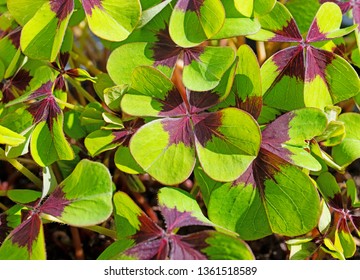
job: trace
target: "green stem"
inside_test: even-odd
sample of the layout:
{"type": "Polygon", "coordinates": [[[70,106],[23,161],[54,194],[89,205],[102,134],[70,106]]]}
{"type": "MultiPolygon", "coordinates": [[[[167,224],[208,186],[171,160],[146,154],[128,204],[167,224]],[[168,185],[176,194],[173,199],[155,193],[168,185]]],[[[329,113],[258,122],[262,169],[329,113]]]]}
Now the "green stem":
{"type": "Polygon", "coordinates": [[[78,111],[79,112],[83,112],[84,110],[85,109],[81,106],[71,104],[61,100],[61,99],[55,97],[56,102],[72,110],[78,111]]]}
{"type": "MultiPolygon", "coordinates": [[[[117,238],[116,233],[117,232],[112,230],[96,225],[94,226],[86,226],[80,227],[78,228],[82,228],[90,230],[104,235],[109,237],[113,239],[115,239],[117,238]]],[[[44,219],[51,222],[64,223],[64,222],[50,215],[42,213],[41,216],[44,219]]]]}
{"type": "Polygon", "coordinates": [[[98,75],[102,73],[102,71],[101,71],[95,67],[93,63],[85,56],[80,54],[81,50],[77,49],[75,46],[73,47],[75,51],[71,53],[72,58],[87,68],[91,74],[96,75],[98,75]]]}
{"type": "Polygon", "coordinates": [[[116,232],[117,231],[112,230],[99,226],[87,226],[85,227],[81,227],[98,233],[99,233],[104,235],[113,239],[117,239],[116,232]]]}
{"type": "Polygon", "coordinates": [[[41,189],[43,184],[41,179],[40,179],[36,176],[28,169],[15,159],[7,158],[4,150],[0,148],[0,160],[4,160],[8,162],[20,172],[25,176],[39,188],[41,189]]]}
{"type": "Polygon", "coordinates": [[[69,77],[68,76],[67,81],[81,94],[90,102],[97,102],[97,100],[84,89],[81,86],[78,82],[73,79],[69,77]]]}
{"type": "Polygon", "coordinates": [[[328,166],[343,174],[345,171],[344,167],[342,167],[335,163],[332,159],[327,153],[322,150],[321,149],[321,154],[322,158],[326,163],[328,166]]]}

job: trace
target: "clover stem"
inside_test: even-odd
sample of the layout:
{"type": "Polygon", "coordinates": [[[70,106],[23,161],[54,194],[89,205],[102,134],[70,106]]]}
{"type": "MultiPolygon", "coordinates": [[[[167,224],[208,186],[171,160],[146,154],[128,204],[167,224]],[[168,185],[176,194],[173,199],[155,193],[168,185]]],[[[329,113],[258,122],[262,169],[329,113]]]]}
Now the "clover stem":
{"type": "Polygon", "coordinates": [[[91,74],[96,75],[98,75],[102,73],[102,71],[101,71],[95,67],[92,61],[90,60],[85,56],[80,54],[81,52],[82,51],[75,46],[73,48],[74,50],[75,51],[70,53],[72,58],[87,68],[91,74]]]}
{"type": "Polygon", "coordinates": [[[69,77],[68,76],[67,81],[81,94],[90,102],[97,102],[95,98],[91,95],[83,88],[81,86],[78,82],[73,79],[69,77]]]}
{"type": "Polygon", "coordinates": [[[116,233],[116,231],[108,229],[104,227],[98,226],[84,226],[86,227],[82,227],[82,228],[90,230],[96,232],[100,234],[102,234],[113,239],[115,239],[117,238],[116,233]]]}
{"type": "Polygon", "coordinates": [[[18,160],[9,158],[6,157],[5,152],[4,150],[0,148],[0,158],[1,160],[5,160],[8,162],[20,172],[25,176],[38,187],[41,189],[43,184],[42,185],[42,180],[40,179],[36,176],[28,169],[19,162],[18,160]]]}
{"type": "Polygon", "coordinates": [[[65,106],[65,107],[75,111],[82,112],[84,111],[84,108],[81,106],[71,104],[61,100],[61,99],[54,97],[57,103],[61,104],[61,105],[65,106]]]}

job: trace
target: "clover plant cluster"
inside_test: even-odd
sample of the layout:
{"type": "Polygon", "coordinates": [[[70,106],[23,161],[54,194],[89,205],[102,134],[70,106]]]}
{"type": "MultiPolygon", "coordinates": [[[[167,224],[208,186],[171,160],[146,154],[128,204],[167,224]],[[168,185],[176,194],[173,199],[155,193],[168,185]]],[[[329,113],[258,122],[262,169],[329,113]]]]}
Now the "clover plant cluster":
{"type": "Polygon", "coordinates": [[[11,166],[30,183],[1,186],[0,243],[0,259],[47,259],[45,224],[56,223],[91,230],[108,237],[111,243],[97,259],[253,259],[257,257],[247,242],[277,234],[286,240],[289,259],[352,258],[357,252],[355,239],[360,237],[360,204],[357,194],[359,187],[350,168],[360,156],[360,83],[357,71],[360,66],[360,1],[292,0],[0,0],[0,167],[11,166]],[[156,204],[150,197],[146,179],[156,183],[156,204]],[[139,195],[147,201],[148,208],[139,203],[139,195]],[[342,26],[344,17],[353,22],[342,26]]]}

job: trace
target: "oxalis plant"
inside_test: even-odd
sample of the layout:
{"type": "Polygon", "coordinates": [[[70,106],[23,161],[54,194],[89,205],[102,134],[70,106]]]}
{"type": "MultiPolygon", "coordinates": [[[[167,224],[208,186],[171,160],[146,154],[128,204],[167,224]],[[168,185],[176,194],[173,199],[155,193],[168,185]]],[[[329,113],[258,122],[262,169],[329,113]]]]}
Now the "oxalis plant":
{"type": "Polygon", "coordinates": [[[0,0],[0,259],[37,259],[56,258],[50,232],[61,227],[70,241],[62,241],[71,258],[124,259],[261,259],[255,245],[274,236],[285,245],[284,259],[340,259],[359,258],[360,218],[359,186],[360,130],[360,84],[357,72],[360,66],[360,1],[272,0],[0,0]],[[103,241],[95,255],[88,256],[84,236],[91,236],[93,243],[103,241]]]}

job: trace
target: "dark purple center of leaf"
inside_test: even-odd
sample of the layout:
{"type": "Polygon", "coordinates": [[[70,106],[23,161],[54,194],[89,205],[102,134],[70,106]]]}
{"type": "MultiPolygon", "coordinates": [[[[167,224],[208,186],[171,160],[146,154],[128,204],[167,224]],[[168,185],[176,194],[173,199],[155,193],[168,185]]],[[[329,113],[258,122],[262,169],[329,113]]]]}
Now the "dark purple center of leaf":
{"type": "Polygon", "coordinates": [[[207,142],[211,140],[213,136],[220,138],[221,138],[225,137],[218,130],[222,123],[221,121],[222,117],[222,113],[220,112],[216,112],[212,113],[205,113],[197,115],[194,115],[192,118],[194,125],[194,131],[196,138],[200,144],[204,147],[205,147],[207,142]]]}
{"type": "Polygon", "coordinates": [[[97,7],[102,9],[101,0],[82,0],[82,3],[85,13],[90,16],[92,15],[92,10],[97,7]]]}
{"type": "Polygon", "coordinates": [[[187,117],[169,119],[171,118],[169,118],[163,119],[162,122],[164,130],[168,132],[170,137],[169,141],[169,145],[177,144],[182,143],[186,146],[191,147],[193,146],[193,133],[191,121],[190,117],[185,116],[187,117]]]}
{"type": "Polygon", "coordinates": [[[31,113],[34,118],[34,122],[37,123],[42,121],[46,121],[50,131],[52,129],[54,120],[62,112],[56,101],[52,93],[52,87],[53,83],[50,81],[45,84],[43,84],[40,88],[30,95],[29,100],[37,98],[40,99],[30,104],[27,110],[31,113]]]}
{"type": "Polygon", "coordinates": [[[18,91],[23,92],[27,87],[30,83],[31,79],[33,78],[27,70],[22,69],[16,73],[15,76],[11,77],[10,79],[5,81],[4,83],[0,83],[0,89],[3,93],[3,97],[2,100],[5,104],[6,103],[14,99],[15,99],[14,91],[18,91]]]}
{"type": "Polygon", "coordinates": [[[201,238],[205,238],[203,239],[198,238],[193,238],[192,235],[186,236],[174,235],[170,237],[170,241],[171,247],[170,256],[169,256],[171,260],[207,260],[206,256],[200,252],[198,247],[202,247],[204,248],[209,245],[205,243],[205,239],[210,236],[205,234],[201,234],[201,238]],[[191,243],[188,241],[192,241],[191,243]]]}
{"type": "Polygon", "coordinates": [[[3,213],[1,214],[0,215],[0,245],[4,241],[7,235],[11,230],[7,223],[7,214],[3,213]]]}
{"type": "Polygon", "coordinates": [[[188,11],[190,11],[198,13],[200,12],[200,9],[203,4],[205,0],[179,0],[176,7],[177,8],[185,12],[188,11]]]}
{"type": "Polygon", "coordinates": [[[74,8],[74,0],[50,0],[50,6],[52,11],[56,13],[56,15],[59,20],[59,22],[63,21],[67,16],[71,14],[74,8]]]}
{"type": "Polygon", "coordinates": [[[219,96],[216,94],[209,91],[205,92],[200,92],[188,91],[190,110],[189,110],[191,114],[195,114],[206,110],[217,104],[219,101],[219,96]]]}
{"type": "Polygon", "coordinates": [[[161,30],[156,34],[157,40],[158,41],[154,42],[152,47],[150,48],[154,51],[153,57],[155,61],[153,66],[158,66],[160,65],[167,66],[171,68],[175,66],[177,59],[183,48],[179,47],[175,43],[171,38],[168,30],[168,26],[165,27],[165,28],[161,30]]]}
{"type": "Polygon", "coordinates": [[[275,82],[277,82],[284,76],[294,77],[300,81],[304,81],[304,58],[303,47],[299,45],[299,46],[295,47],[291,47],[279,52],[273,56],[273,62],[277,65],[279,74],[275,82]]]}
{"type": "Polygon", "coordinates": [[[306,39],[306,43],[312,42],[323,41],[321,40],[326,40],[326,37],[324,33],[320,32],[320,31],[319,27],[317,23],[317,19],[315,18],[308,32],[306,39]]]}
{"type": "Polygon", "coordinates": [[[194,60],[199,60],[199,56],[204,52],[204,47],[199,46],[190,48],[183,48],[177,45],[172,39],[170,35],[168,29],[167,25],[165,28],[161,30],[156,34],[157,40],[151,48],[154,52],[153,57],[155,61],[153,66],[157,66],[161,65],[166,66],[172,68],[174,67],[180,54],[183,52],[183,58],[185,66],[189,65],[194,60]]]}
{"type": "Polygon", "coordinates": [[[318,76],[319,76],[327,83],[326,77],[326,73],[325,72],[328,65],[331,64],[332,60],[335,59],[335,55],[333,53],[323,50],[317,49],[309,45],[306,49],[306,68],[305,73],[306,77],[306,81],[309,82],[313,80],[318,76]]]}
{"type": "Polygon", "coordinates": [[[280,30],[275,31],[276,35],[272,38],[271,37],[270,41],[291,42],[300,42],[302,41],[302,37],[299,30],[297,25],[294,19],[292,19],[288,22],[287,26],[280,30]]]}
{"type": "Polygon", "coordinates": [[[20,39],[21,31],[21,27],[19,27],[10,32],[8,36],[9,40],[11,40],[12,44],[14,45],[16,49],[19,49],[20,47],[20,39]]]}
{"type": "Polygon", "coordinates": [[[274,154],[286,161],[291,162],[291,157],[292,153],[287,149],[282,147],[283,144],[290,140],[289,132],[291,120],[296,116],[291,112],[290,112],[283,115],[270,124],[263,130],[262,135],[262,140],[261,147],[262,149],[274,154]]]}
{"type": "Polygon", "coordinates": [[[63,188],[57,187],[40,207],[39,210],[43,213],[45,213],[51,215],[55,217],[61,217],[62,214],[66,206],[70,205],[72,201],[65,198],[65,194],[62,189],[63,188]]]}
{"type": "Polygon", "coordinates": [[[247,97],[244,101],[239,98],[238,95],[238,94],[235,95],[236,103],[236,107],[247,112],[253,116],[255,118],[253,119],[258,119],[259,115],[260,115],[263,103],[263,99],[262,96],[253,96],[247,97]]]}
{"type": "Polygon", "coordinates": [[[183,58],[184,62],[184,66],[190,65],[192,62],[192,61],[196,60],[198,61],[200,56],[204,51],[205,50],[204,47],[200,46],[196,46],[198,47],[194,47],[186,49],[183,50],[184,56],[183,58]]]}
{"type": "Polygon", "coordinates": [[[120,143],[124,146],[128,146],[129,144],[129,142],[132,136],[144,123],[143,119],[137,118],[137,119],[125,122],[124,123],[124,129],[119,131],[113,131],[113,134],[115,137],[113,141],[113,143],[120,143]]]}
{"type": "Polygon", "coordinates": [[[25,221],[11,232],[11,239],[13,244],[18,244],[19,247],[26,247],[27,249],[30,254],[32,253],[32,247],[33,243],[37,240],[40,230],[41,224],[41,220],[39,216],[39,215],[34,213],[25,221]]]}
{"type": "Polygon", "coordinates": [[[168,92],[164,100],[158,99],[156,100],[162,104],[162,108],[160,114],[159,112],[159,116],[166,116],[171,117],[178,116],[182,116],[187,114],[187,108],[185,103],[181,95],[175,86],[173,89],[168,92]]]}
{"type": "Polygon", "coordinates": [[[196,217],[192,216],[192,213],[186,211],[182,212],[178,211],[176,207],[174,208],[169,208],[165,206],[162,206],[161,209],[162,216],[164,217],[166,224],[167,228],[167,232],[171,232],[178,228],[186,226],[198,225],[201,226],[209,226],[211,225],[204,222],[197,219],[196,217]]]}

